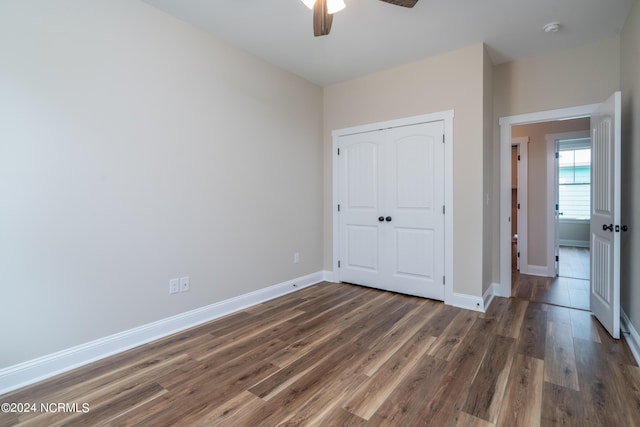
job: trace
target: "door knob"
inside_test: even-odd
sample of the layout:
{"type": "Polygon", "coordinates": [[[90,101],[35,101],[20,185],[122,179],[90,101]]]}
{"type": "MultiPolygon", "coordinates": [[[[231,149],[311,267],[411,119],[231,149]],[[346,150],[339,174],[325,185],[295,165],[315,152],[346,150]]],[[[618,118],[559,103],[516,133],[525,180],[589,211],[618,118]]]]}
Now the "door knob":
{"type": "Polygon", "coordinates": [[[628,226],[626,225],[622,225],[621,228],[623,232],[629,231],[628,230],[628,226]]]}
{"type": "Polygon", "coordinates": [[[388,216],[384,219],[388,222],[391,222],[392,220],[393,219],[389,216],[388,216]]]}
{"type": "Polygon", "coordinates": [[[381,215],[378,219],[378,221],[383,222],[384,221],[384,217],[382,216],[381,215]]]}
{"type": "Polygon", "coordinates": [[[608,226],[605,224],[602,226],[604,231],[608,230],[612,232],[613,232],[613,224],[611,224],[608,226]]]}

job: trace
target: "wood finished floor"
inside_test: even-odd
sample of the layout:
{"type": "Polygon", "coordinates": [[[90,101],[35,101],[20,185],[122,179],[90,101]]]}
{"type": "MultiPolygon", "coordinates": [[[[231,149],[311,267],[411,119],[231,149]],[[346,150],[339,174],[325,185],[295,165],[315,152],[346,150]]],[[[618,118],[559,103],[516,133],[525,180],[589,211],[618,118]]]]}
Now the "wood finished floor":
{"type": "Polygon", "coordinates": [[[560,246],[559,251],[559,276],[568,278],[589,280],[590,276],[590,248],[560,246]]]}
{"type": "Polygon", "coordinates": [[[559,277],[545,277],[522,274],[517,270],[514,263],[512,263],[512,297],[523,298],[535,302],[555,305],[589,311],[590,306],[589,265],[589,248],[560,247],[559,277]]]}
{"type": "Polygon", "coordinates": [[[55,402],[89,404],[88,413],[0,413],[0,425],[71,426],[121,425],[126,426],[274,426],[279,425],[370,426],[631,426],[640,425],[640,371],[624,341],[613,340],[587,312],[511,298],[495,298],[486,314],[459,309],[429,300],[343,284],[323,283],[245,310],[0,397],[0,402],[55,402]]]}

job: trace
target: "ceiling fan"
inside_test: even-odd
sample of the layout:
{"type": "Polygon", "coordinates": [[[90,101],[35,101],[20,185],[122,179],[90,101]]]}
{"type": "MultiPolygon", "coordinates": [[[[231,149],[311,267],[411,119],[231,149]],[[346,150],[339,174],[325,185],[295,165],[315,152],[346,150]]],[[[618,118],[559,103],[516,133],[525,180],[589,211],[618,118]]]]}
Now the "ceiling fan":
{"type": "MultiPolygon", "coordinates": [[[[323,36],[329,34],[331,27],[333,18],[333,14],[345,8],[344,0],[301,0],[308,8],[313,10],[313,21],[314,37],[323,36]]],[[[415,6],[418,0],[380,0],[390,4],[410,8],[415,6]]]]}

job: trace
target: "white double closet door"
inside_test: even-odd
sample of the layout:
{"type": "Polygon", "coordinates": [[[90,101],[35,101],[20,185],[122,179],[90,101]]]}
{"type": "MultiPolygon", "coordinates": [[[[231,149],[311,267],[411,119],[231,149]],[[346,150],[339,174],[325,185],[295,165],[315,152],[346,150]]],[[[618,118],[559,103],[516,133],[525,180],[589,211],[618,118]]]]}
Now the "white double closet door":
{"type": "Polygon", "coordinates": [[[432,122],[343,136],[338,139],[339,155],[338,166],[340,264],[339,273],[341,281],[444,301],[444,121],[432,122]]]}

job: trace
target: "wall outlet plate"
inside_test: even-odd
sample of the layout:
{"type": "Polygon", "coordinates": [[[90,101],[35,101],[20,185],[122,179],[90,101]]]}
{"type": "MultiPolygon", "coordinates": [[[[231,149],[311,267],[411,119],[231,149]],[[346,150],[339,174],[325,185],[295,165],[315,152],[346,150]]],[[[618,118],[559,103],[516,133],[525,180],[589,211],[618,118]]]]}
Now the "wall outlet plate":
{"type": "Polygon", "coordinates": [[[174,294],[180,292],[180,282],[178,278],[173,278],[175,279],[171,279],[169,283],[169,292],[170,294],[174,294]]]}
{"type": "Polygon", "coordinates": [[[180,278],[180,292],[186,292],[190,290],[190,280],[188,276],[186,276],[180,278]]]}

